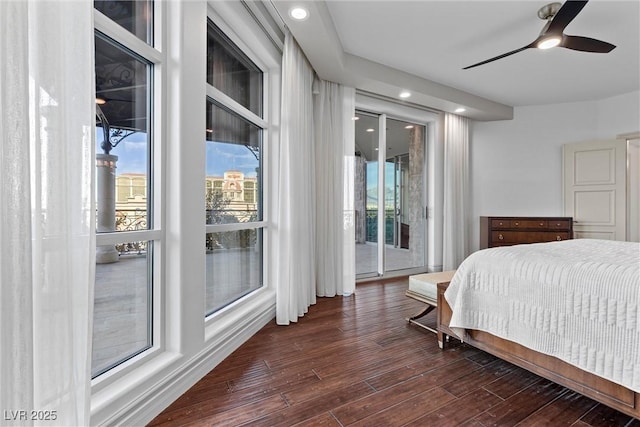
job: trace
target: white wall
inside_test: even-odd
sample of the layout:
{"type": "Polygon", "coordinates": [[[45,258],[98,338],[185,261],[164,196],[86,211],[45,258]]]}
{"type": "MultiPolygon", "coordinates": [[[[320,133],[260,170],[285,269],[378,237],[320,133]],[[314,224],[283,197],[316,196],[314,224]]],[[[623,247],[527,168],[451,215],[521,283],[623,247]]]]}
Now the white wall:
{"type": "Polygon", "coordinates": [[[596,101],[521,107],[514,108],[514,119],[509,121],[483,122],[474,122],[471,129],[470,156],[471,199],[472,205],[470,235],[470,249],[475,252],[479,245],[479,216],[534,216],[557,216],[563,214],[562,188],[562,144],[605,138],[614,138],[618,135],[640,130],[640,91],[596,101]]]}

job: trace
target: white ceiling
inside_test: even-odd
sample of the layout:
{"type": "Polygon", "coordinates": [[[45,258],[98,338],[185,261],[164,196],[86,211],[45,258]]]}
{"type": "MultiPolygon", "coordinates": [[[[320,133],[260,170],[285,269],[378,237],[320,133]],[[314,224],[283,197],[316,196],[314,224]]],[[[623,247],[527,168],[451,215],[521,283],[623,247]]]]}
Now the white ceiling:
{"type": "Polygon", "coordinates": [[[464,67],[527,45],[537,37],[545,22],[537,17],[537,11],[549,1],[384,1],[312,1],[302,2],[312,13],[307,21],[293,22],[286,12],[296,1],[276,0],[274,4],[321,77],[390,96],[397,96],[397,91],[404,88],[414,93],[410,101],[446,111],[460,105],[466,106],[471,117],[483,119],[509,118],[505,107],[595,100],[640,90],[640,1],[591,0],[568,26],[564,33],[600,39],[618,46],[612,52],[605,54],[578,52],[561,48],[546,50],[531,49],[467,71],[464,67]]]}

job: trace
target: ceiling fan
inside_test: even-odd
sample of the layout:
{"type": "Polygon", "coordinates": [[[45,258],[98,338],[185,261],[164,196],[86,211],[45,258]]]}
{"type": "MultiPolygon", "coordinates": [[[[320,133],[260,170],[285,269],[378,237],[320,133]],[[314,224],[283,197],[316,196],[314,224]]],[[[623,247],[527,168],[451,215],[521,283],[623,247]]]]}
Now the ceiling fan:
{"type": "Polygon", "coordinates": [[[463,68],[465,70],[479,66],[514,54],[530,48],[548,49],[556,46],[579,51],[601,53],[607,53],[614,49],[616,46],[606,42],[588,37],[568,35],[564,34],[564,30],[569,23],[576,17],[586,4],[587,0],[583,1],[567,1],[563,4],[556,2],[548,4],[539,9],[538,14],[539,18],[547,21],[540,34],[532,43],[523,47],[486,60],[463,68]]]}

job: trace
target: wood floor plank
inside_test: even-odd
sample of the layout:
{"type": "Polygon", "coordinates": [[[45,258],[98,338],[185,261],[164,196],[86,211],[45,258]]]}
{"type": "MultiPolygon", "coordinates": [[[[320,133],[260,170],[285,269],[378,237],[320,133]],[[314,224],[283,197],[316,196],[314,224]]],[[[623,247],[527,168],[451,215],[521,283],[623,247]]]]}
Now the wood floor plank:
{"type": "Polygon", "coordinates": [[[443,379],[456,378],[459,372],[465,372],[464,365],[471,362],[464,360],[460,360],[447,365],[447,369],[439,370],[433,374],[427,373],[416,375],[406,380],[399,381],[394,385],[372,394],[342,406],[333,410],[334,415],[344,425],[350,424],[367,417],[374,413],[380,412],[403,401],[436,387],[443,379]]]}
{"type": "Polygon", "coordinates": [[[403,295],[409,285],[407,277],[391,280],[358,285],[355,296],[319,299],[297,323],[287,326],[268,324],[155,418],[149,425],[168,427],[186,426],[193,427],[226,425],[287,426],[405,425],[486,427],[490,425],[571,425],[577,427],[595,427],[614,426],[640,427],[639,422],[481,351],[453,339],[444,351],[438,348],[435,334],[407,323],[406,318],[424,305],[403,295]]]}
{"type": "Polygon", "coordinates": [[[360,382],[349,386],[335,390],[331,390],[326,393],[315,398],[273,413],[267,416],[245,424],[248,426],[288,426],[305,421],[346,403],[372,393],[373,391],[367,384],[360,382]]]}
{"type": "Polygon", "coordinates": [[[484,388],[504,399],[506,399],[534,383],[539,381],[541,378],[521,368],[514,368],[513,371],[486,385],[484,388]]]}
{"type": "Polygon", "coordinates": [[[312,418],[293,425],[292,427],[305,427],[310,426],[317,427],[343,427],[333,416],[330,412],[329,412],[318,415],[312,418]]]}
{"type": "Polygon", "coordinates": [[[440,387],[435,387],[386,409],[376,413],[349,425],[355,427],[377,427],[400,426],[412,421],[420,417],[426,412],[430,412],[445,405],[455,399],[455,397],[440,387]]]}
{"type": "MultiPolygon", "coordinates": [[[[384,389],[398,383],[398,382],[416,375],[426,375],[442,383],[459,378],[458,372],[463,372],[467,375],[470,371],[480,368],[468,359],[462,357],[458,354],[453,354],[453,358],[445,355],[441,357],[433,357],[423,360],[418,363],[412,363],[404,367],[388,372],[376,375],[375,377],[367,378],[367,382],[377,390],[384,389]]],[[[451,353],[446,354],[451,355],[451,353]]]]}
{"type": "Polygon", "coordinates": [[[469,393],[462,398],[456,399],[444,406],[426,415],[421,417],[406,425],[405,427],[444,426],[458,426],[503,401],[498,396],[485,390],[477,389],[473,392],[469,393]]]}
{"type": "Polygon", "coordinates": [[[574,391],[566,390],[568,391],[547,405],[541,408],[517,425],[520,427],[536,427],[541,425],[558,426],[571,426],[583,416],[596,406],[596,402],[574,391]]]}
{"type": "Polygon", "coordinates": [[[264,399],[246,404],[227,411],[210,411],[210,413],[200,410],[201,417],[198,421],[188,424],[189,427],[195,427],[214,426],[218,427],[231,426],[237,426],[257,418],[261,418],[275,411],[289,407],[284,399],[278,395],[274,395],[264,399]]]}
{"type": "Polygon", "coordinates": [[[492,383],[498,379],[514,371],[515,366],[501,360],[497,360],[487,365],[483,366],[476,370],[456,380],[443,385],[443,388],[452,394],[459,397],[463,396],[474,390],[478,389],[492,383]]]}
{"type": "Polygon", "coordinates": [[[512,396],[502,402],[490,408],[482,414],[475,418],[483,424],[487,426],[514,426],[553,400],[557,398],[559,394],[565,392],[565,388],[548,380],[540,379],[533,384],[512,396]]]}
{"type": "Polygon", "coordinates": [[[597,404],[594,408],[582,417],[581,420],[591,426],[598,427],[609,427],[626,426],[630,423],[634,422],[632,418],[628,416],[601,404],[597,404]]]}

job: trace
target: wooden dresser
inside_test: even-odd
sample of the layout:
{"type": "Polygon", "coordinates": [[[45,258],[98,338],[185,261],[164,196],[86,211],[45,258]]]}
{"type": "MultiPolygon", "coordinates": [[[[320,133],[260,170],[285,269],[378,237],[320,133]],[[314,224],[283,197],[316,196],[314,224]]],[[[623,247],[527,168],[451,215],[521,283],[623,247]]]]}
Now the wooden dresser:
{"type": "Polygon", "coordinates": [[[536,243],[565,240],[573,238],[573,219],[570,217],[480,217],[480,249],[501,246],[507,246],[525,243],[536,243]]]}

